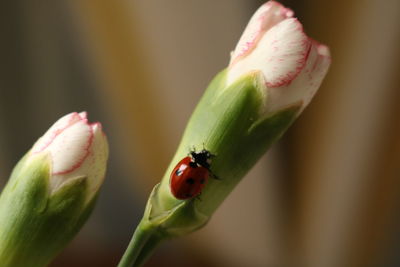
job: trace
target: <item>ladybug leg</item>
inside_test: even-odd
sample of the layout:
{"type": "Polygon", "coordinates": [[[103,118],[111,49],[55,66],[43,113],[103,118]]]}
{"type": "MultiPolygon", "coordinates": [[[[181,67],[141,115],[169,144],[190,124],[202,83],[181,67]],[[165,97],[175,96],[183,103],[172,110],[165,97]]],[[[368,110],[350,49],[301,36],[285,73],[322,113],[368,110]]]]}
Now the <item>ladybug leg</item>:
{"type": "Polygon", "coordinates": [[[213,179],[219,180],[223,180],[220,178],[216,175],[210,170],[209,169],[210,175],[213,179]]]}
{"type": "Polygon", "coordinates": [[[211,158],[217,157],[216,156],[216,154],[214,154],[207,150],[203,150],[208,152],[208,156],[211,158]]]}
{"type": "Polygon", "coordinates": [[[200,192],[194,199],[201,201],[202,201],[201,197],[200,197],[202,193],[200,192]]]}

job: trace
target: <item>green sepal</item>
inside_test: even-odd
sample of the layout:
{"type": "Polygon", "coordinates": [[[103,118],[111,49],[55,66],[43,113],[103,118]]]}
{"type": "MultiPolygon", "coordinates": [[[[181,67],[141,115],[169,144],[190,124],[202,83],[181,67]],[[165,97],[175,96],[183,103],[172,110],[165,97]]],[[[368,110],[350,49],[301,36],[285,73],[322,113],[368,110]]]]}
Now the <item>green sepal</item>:
{"type": "Polygon", "coordinates": [[[0,258],[1,266],[26,267],[46,266],[57,254],[74,236],[88,216],[93,207],[94,199],[89,203],[85,203],[87,192],[86,177],[80,177],[69,180],[51,195],[49,185],[50,162],[46,155],[33,156],[28,154],[17,165],[8,183],[0,196],[0,258]]]}
{"type": "Polygon", "coordinates": [[[144,225],[157,229],[160,235],[165,237],[176,236],[193,231],[200,227],[208,221],[208,217],[203,214],[199,213],[193,205],[194,201],[182,201],[171,209],[160,212],[160,199],[158,195],[158,191],[161,184],[157,184],[154,188],[148,200],[142,221],[144,225]],[[193,222],[197,222],[194,225],[193,222]]]}

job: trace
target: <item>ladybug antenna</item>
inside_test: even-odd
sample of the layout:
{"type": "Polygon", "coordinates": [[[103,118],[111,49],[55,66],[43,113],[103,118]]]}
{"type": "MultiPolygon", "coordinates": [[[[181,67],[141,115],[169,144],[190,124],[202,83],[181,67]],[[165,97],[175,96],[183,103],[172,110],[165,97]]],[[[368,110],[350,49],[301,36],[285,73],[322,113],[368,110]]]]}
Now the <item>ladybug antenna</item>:
{"type": "Polygon", "coordinates": [[[190,146],[188,150],[189,150],[189,151],[188,155],[193,157],[193,152],[194,154],[196,150],[194,145],[193,145],[191,146],[190,146]]]}

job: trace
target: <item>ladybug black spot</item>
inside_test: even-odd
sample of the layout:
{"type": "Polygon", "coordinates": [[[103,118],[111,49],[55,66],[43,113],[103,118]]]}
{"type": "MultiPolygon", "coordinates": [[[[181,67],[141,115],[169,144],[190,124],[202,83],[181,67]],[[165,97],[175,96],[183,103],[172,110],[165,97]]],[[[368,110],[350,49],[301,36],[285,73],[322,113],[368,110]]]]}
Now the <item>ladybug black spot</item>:
{"type": "Polygon", "coordinates": [[[201,179],[200,184],[204,184],[205,183],[205,179],[201,179]]]}
{"type": "Polygon", "coordinates": [[[186,178],[186,183],[193,185],[195,182],[196,181],[192,178],[188,178],[187,180],[186,178]]]}

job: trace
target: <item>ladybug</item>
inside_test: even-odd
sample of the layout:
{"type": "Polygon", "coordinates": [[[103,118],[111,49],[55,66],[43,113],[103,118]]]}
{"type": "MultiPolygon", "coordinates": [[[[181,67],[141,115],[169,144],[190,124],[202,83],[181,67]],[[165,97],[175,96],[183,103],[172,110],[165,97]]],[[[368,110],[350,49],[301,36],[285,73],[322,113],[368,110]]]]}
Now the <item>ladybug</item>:
{"type": "Polygon", "coordinates": [[[183,200],[189,199],[198,196],[201,192],[207,181],[210,175],[216,178],[216,176],[210,171],[211,158],[215,156],[208,151],[204,149],[199,152],[191,151],[189,155],[181,160],[172,171],[170,179],[170,186],[172,194],[178,199],[183,200]]]}

